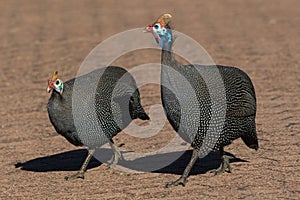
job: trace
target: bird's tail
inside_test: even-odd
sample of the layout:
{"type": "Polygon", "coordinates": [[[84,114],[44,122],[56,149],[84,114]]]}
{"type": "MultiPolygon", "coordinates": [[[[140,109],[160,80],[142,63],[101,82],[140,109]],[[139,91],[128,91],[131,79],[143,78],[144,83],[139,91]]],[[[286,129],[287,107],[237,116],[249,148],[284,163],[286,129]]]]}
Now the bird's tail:
{"type": "Polygon", "coordinates": [[[150,118],[145,112],[143,108],[141,106],[141,110],[136,113],[135,118],[132,119],[134,119],[138,118],[142,120],[150,120],[150,118]]]}
{"type": "Polygon", "coordinates": [[[258,142],[256,131],[253,132],[248,134],[246,134],[241,137],[244,142],[248,147],[253,149],[258,150],[259,147],[258,142]]]}
{"type": "Polygon", "coordinates": [[[150,120],[150,118],[146,113],[140,102],[140,98],[138,89],[136,89],[136,90],[133,94],[130,99],[130,114],[132,119],[136,119],[138,118],[144,120],[150,120]]]}

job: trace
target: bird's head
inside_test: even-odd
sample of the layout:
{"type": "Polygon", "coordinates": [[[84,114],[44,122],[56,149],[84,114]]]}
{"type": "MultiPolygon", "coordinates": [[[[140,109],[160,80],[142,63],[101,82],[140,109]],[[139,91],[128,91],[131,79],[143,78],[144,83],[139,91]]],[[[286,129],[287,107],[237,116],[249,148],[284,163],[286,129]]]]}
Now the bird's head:
{"type": "Polygon", "coordinates": [[[171,46],[173,42],[172,32],[171,29],[170,24],[172,16],[169,14],[163,14],[153,23],[149,25],[145,28],[145,32],[149,32],[152,33],[155,39],[159,46],[165,49],[170,50],[171,46]]]}
{"type": "Polygon", "coordinates": [[[55,70],[53,74],[48,81],[48,83],[47,92],[49,93],[53,90],[57,92],[61,95],[62,95],[64,86],[63,81],[57,78],[58,72],[56,71],[55,70]]]}

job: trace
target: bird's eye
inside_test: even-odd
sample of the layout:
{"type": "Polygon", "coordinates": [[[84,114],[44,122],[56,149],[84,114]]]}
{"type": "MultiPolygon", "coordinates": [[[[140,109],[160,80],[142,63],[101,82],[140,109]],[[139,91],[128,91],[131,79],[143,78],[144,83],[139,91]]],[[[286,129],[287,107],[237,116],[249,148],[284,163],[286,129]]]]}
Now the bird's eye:
{"type": "Polygon", "coordinates": [[[60,81],[58,80],[56,80],[55,84],[58,85],[60,84],[60,81]]]}
{"type": "Polygon", "coordinates": [[[159,27],[158,23],[157,25],[156,23],[154,26],[155,29],[158,29],[159,27]]]}

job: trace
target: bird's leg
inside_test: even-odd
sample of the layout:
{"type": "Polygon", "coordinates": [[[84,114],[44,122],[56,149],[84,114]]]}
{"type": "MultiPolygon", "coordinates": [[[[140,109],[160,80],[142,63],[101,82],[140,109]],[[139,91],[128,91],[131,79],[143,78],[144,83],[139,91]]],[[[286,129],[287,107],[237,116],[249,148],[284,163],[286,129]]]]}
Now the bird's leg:
{"type": "Polygon", "coordinates": [[[84,179],[84,174],[89,163],[95,151],[95,149],[92,149],[88,151],[88,154],[80,170],[76,173],[72,175],[68,176],[65,177],[65,180],[70,180],[78,178],[80,178],[84,179]]]}
{"type": "Polygon", "coordinates": [[[191,159],[184,171],[181,177],[178,179],[176,181],[167,183],[165,186],[167,188],[171,186],[176,186],[180,185],[185,186],[186,182],[187,182],[187,178],[189,174],[190,171],[194,165],[200,155],[200,151],[195,149],[194,148],[191,159]]]}
{"type": "Polygon", "coordinates": [[[230,173],[231,173],[231,169],[229,161],[230,158],[233,158],[230,156],[228,156],[224,154],[224,147],[220,147],[221,165],[220,163],[220,166],[216,169],[211,171],[215,174],[213,175],[218,175],[224,173],[226,171],[230,173]]]}
{"type": "Polygon", "coordinates": [[[123,156],[120,151],[119,149],[114,143],[112,139],[110,139],[109,145],[110,145],[113,151],[113,155],[111,159],[108,162],[110,167],[112,167],[116,166],[116,165],[119,161],[120,160],[124,160],[123,156]]]}

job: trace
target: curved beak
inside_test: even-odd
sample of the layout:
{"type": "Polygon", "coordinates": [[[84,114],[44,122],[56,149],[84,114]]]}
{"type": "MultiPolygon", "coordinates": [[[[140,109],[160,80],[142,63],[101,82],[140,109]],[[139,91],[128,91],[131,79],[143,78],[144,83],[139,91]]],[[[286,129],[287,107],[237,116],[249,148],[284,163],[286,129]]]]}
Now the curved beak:
{"type": "Polygon", "coordinates": [[[152,32],[151,27],[149,24],[148,26],[144,28],[143,32],[146,33],[151,33],[152,32]]]}
{"type": "Polygon", "coordinates": [[[48,94],[49,93],[52,91],[53,87],[53,82],[50,80],[48,80],[48,85],[46,90],[48,94]],[[51,88],[51,86],[52,86],[52,87],[51,88]]]}
{"type": "Polygon", "coordinates": [[[50,93],[52,89],[51,90],[50,86],[47,86],[47,90],[46,88],[47,93],[50,93]]]}

